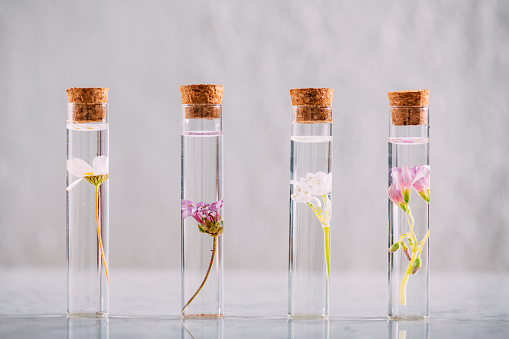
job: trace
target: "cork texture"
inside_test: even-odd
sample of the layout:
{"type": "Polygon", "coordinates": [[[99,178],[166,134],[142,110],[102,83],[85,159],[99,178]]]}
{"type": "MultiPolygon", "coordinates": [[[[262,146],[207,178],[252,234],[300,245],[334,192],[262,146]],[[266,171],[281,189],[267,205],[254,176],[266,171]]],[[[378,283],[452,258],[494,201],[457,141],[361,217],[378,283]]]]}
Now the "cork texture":
{"type": "Polygon", "coordinates": [[[291,89],[290,92],[293,107],[294,106],[304,105],[325,106],[332,107],[333,89],[329,88],[304,88],[302,89],[291,89]]]}
{"type": "Polygon", "coordinates": [[[182,100],[182,104],[188,105],[191,104],[207,104],[220,105],[222,104],[223,90],[223,86],[219,85],[201,84],[203,85],[186,85],[180,86],[180,91],[182,100]]]}
{"type": "Polygon", "coordinates": [[[96,122],[104,120],[106,116],[108,95],[109,88],[70,88],[66,90],[69,104],[71,102],[72,116],[72,120],[79,123],[96,122]]]}
{"type": "Polygon", "coordinates": [[[70,88],[66,90],[69,103],[107,103],[108,98],[108,94],[109,88],[70,88]]]}
{"type": "Polygon", "coordinates": [[[389,102],[390,106],[408,106],[427,107],[429,103],[429,90],[412,90],[398,91],[388,92],[389,102]]]}
{"type": "Polygon", "coordinates": [[[180,90],[185,119],[216,119],[221,117],[221,108],[223,92],[223,86],[219,85],[201,84],[203,85],[184,85],[180,87],[180,90]]]}
{"type": "Polygon", "coordinates": [[[412,125],[424,125],[428,124],[428,107],[391,107],[392,124],[397,126],[412,125]]]}
{"type": "Polygon", "coordinates": [[[291,89],[290,92],[292,103],[294,110],[296,122],[301,123],[319,123],[332,122],[332,107],[333,89],[329,88],[305,88],[301,89],[291,89]]]}
{"type": "Polygon", "coordinates": [[[296,122],[301,123],[321,123],[332,122],[332,107],[314,106],[295,106],[294,110],[296,122]]]}
{"type": "Polygon", "coordinates": [[[426,125],[428,121],[429,90],[407,90],[405,91],[400,91],[388,92],[389,102],[391,109],[392,124],[397,126],[412,125],[426,125]]]}
{"type": "Polygon", "coordinates": [[[185,119],[217,119],[221,117],[221,105],[203,104],[190,104],[183,107],[185,119]]]}

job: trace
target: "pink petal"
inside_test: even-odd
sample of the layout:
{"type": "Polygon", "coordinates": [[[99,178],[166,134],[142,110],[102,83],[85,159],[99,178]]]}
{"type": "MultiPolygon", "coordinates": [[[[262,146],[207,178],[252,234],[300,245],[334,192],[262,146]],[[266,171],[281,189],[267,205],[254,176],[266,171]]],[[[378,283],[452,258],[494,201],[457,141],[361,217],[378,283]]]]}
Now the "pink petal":
{"type": "Polygon", "coordinates": [[[404,204],[404,199],[402,193],[399,189],[397,185],[393,183],[389,188],[388,193],[389,199],[393,202],[398,205],[404,204]]]}
{"type": "Polygon", "coordinates": [[[216,201],[216,202],[211,204],[209,210],[215,212],[219,210],[223,205],[223,200],[218,200],[220,201],[216,201]]]}
{"type": "Polygon", "coordinates": [[[187,218],[187,217],[192,215],[192,210],[190,209],[183,209],[182,212],[182,217],[183,219],[187,218]]]}
{"type": "Polygon", "coordinates": [[[191,208],[189,207],[193,204],[192,203],[190,200],[186,200],[182,199],[181,202],[181,209],[186,209],[191,208]]]}
{"type": "Polygon", "coordinates": [[[411,189],[415,176],[415,171],[410,171],[406,163],[405,163],[403,168],[400,182],[398,184],[401,188],[402,191],[408,191],[411,189]]]}

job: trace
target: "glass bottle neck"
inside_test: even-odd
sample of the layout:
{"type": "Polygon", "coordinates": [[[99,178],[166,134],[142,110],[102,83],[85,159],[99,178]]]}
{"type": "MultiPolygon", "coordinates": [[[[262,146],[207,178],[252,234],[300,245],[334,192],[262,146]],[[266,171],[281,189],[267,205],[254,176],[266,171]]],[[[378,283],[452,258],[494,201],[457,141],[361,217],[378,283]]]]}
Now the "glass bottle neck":
{"type": "Polygon", "coordinates": [[[318,106],[292,106],[292,137],[332,137],[332,107],[318,106]]]}
{"type": "Polygon", "coordinates": [[[389,122],[389,138],[398,140],[423,139],[429,139],[429,107],[410,107],[394,106],[390,107],[389,122]]]}
{"type": "Polygon", "coordinates": [[[76,129],[92,130],[95,129],[104,129],[108,127],[108,119],[109,105],[106,103],[68,103],[67,106],[68,115],[67,122],[68,127],[71,126],[76,129]]]}
{"type": "Polygon", "coordinates": [[[202,104],[194,104],[190,105],[181,105],[181,133],[184,135],[216,135],[222,133],[222,105],[202,104]]]}

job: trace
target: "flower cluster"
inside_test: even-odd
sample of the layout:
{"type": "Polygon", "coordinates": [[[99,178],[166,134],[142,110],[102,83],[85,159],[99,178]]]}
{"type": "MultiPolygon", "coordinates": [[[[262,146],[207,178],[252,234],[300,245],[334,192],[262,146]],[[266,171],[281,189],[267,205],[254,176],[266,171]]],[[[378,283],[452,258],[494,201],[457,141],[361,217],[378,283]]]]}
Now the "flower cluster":
{"type": "Polygon", "coordinates": [[[411,188],[413,187],[420,196],[424,200],[428,203],[430,202],[430,167],[425,165],[416,167],[409,169],[405,163],[403,168],[397,167],[392,168],[391,173],[393,181],[389,188],[388,194],[390,199],[404,211],[407,211],[411,188]]]}
{"type": "Polygon", "coordinates": [[[329,235],[332,204],[331,200],[329,196],[332,190],[332,172],[327,174],[320,171],[316,173],[307,173],[305,178],[300,178],[300,180],[290,180],[291,185],[294,185],[294,194],[291,195],[291,199],[298,203],[306,203],[315,215],[321,224],[324,232],[324,237],[325,257],[327,270],[328,284],[330,289],[330,262],[329,235]],[[322,203],[317,197],[321,196],[323,201],[324,206],[322,209],[322,203]]]}
{"type": "Polygon", "coordinates": [[[429,236],[429,228],[420,242],[414,232],[415,220],[412,214],[409,203],[410,199],[410,195],[412,187],[428,205],[430,201],[430,167],[425,165],[413,167],[409,169],[406,162],[403,167],[394,167],[391,171],[393,182],[390,186],[388,192],[389,199],[398,206],[406,213],[406,217],[409,227],[409,231],[400,235],[398,240],[391,245],[389,251],[395,254],[400,248],[409,261],[407,268],[401,282],[399,294],[401,305],[406,305],[406,286],[410,275],[416,273],[420,268],[422,264],[421,257],[423,247],[429,236]]]}
{"type": "Polygon", "coordinates": [[[329,226],[332,204],[328,194],[330,194],[332,190],[332,173],[325,173],[320,171],[316,173],[307,173],[305,178],[300,178],[300,180],[291,180],[290,183],[295,186],[295,193],[291,195],[291,199],[298,203],[306,203],[311,208],[322,224],[324,226],[329,226]],[[321,211],[322,203],[317,197],[321,196],[323,200],[325,211],[321,211]]]}
{"type": "Polygon", "coordinates": [[[210,204],[204,203],[205,202],[193,203],[192,201],[183,199],[181,203],[182,218],[184,219],[190,216],[196,220],[198,224],[199,232],[206,233],[212,236],[217,236],[222,234],[223,230],[221,217],[219,211],[223,205],[223,199],[210,204]]]}
{"type": "Polygon", "coordinates": [[[315,207],[321,207],[321,203],[316,196],[322,196],[331,193],[332,187],[332,173],[326,174],[320,171],[314,174],[312,173],[307,173],[305,178],[301,178],[300,180],[292,180],[289,182],[295,186],[295,193],[290,197],[294,200],[299,203],[308,203],[315,207]]]}

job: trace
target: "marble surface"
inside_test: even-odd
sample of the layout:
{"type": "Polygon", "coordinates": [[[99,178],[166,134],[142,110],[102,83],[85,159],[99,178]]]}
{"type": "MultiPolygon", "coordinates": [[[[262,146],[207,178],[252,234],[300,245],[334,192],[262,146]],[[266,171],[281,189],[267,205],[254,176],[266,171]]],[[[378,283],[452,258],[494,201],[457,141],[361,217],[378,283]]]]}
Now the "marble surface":
{"type": "Polygon", "coordinates": [[[225,271],[225,315],[223,319],[195,320],[182,320],[179,315],[180,271],[162,270],[111,270],[110,313],[108,319],[68,318],[65,313],[66,301],[66,270],[59,268],[0,268],[0,338],[245,338],[456,338],[509,338],[509,273],[431,273],[431,316],[428,321],[414,322],[390,322],[386,318],[387,288],[385,272],[333,272],[331,286],[331,314],[328,320],[289,320],[286,315],[287,297],[287,280],[285,272],[273,271],[225,271]]]}

